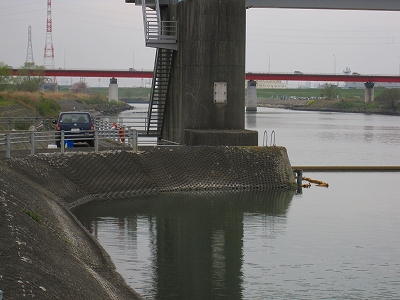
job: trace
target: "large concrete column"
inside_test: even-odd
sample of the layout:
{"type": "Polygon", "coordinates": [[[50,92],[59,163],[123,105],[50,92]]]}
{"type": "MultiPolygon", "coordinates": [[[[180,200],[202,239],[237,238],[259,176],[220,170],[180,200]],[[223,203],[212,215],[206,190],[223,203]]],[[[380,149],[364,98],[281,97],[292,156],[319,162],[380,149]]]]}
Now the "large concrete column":
{"type": "Polygon", "coordinates": [[[113,100],[118,101],[118,86],[117,79],[113,77],[113,78],[110,79],[109,90],[109,94],[108,101],[112,101],[113,100]]]}
{"type": "Polygon", "coordinates": [[[373,102],[374,100],[374,83],[372,82],[367,82],[363,85],[365,85],[365,102],[373,102]]]}
{"type": "Polygon", "coordinates": [[[246,107],[246,111],[257,111],[257,98],[256,81],[252,80],[249,80],[247,83],[247,90],[246,107]]]}
{"type": "Polygon", "coordinates": [[[195,1],[183,1],[169,7],[162,12],[166,20],[178,20],[178,51],[175,52],[165,116],[162,138],[182,144],[191,145],[257,145],[258,136],[257,132],[245,130],[245,52],[246,30],[246,15],[245,0],[197,0],[195,1]]]}

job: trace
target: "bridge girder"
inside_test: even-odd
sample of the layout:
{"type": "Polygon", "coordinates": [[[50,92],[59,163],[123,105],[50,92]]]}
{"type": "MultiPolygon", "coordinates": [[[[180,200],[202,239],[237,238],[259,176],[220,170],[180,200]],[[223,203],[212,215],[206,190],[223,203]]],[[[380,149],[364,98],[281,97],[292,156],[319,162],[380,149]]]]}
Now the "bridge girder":
{"type": "MultiPolygon", "coordinates": [[[[326,9],[349,10],[371,10],[394,11],[400,11],[400,0],[245,0],[247,8],[281,8],[304,9],[326,9]]],[[[179,2],[178,0],[159,0],[159,5],[170,5],[179,2]]],[[[125,0],[126,3],[134,3],[137,5],[141,5],[141,0],[125,0]]]]}
{"type": "Polygon", "coordinates": [[[394,11],[400,11],[400,0],[284,0],[286,1],[278,0],[246,0],[246,8],[280,8],[303,9],[326,9],[349,10],[371,10],[394,11]]]}
{"type": "MultiPolygon", "coordinates": [[[[319,81],[323,82],[325,81],[362,82],[393,82],[400,83],[400,76],[396,75],[363,75],[327,74],[307,74],[301,73],[297,74],[291,73],[255,73],[249,72],[245,74],[246,80],[278,80],[301,81],[319,81]]],[[[121,78],[153,78],[153,71],[138,71],[116,70],[88,70],[66,69],[45,69],[41,75],[51,77],[105,77],[112,78],[110,77],[121,78]]],[[[26,73],[18,69],[11,69],[13,76],[26,76],[26,73]]],[[[33,70],[30,75],[33,76],[38,76],[33,70]]]]}

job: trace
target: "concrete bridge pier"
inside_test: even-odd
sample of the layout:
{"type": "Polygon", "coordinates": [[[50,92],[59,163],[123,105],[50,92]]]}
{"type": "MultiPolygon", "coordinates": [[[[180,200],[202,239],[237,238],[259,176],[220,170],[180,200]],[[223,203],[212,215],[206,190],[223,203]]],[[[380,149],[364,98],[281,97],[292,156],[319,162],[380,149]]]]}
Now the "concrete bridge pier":
{"type": "Polygon", "coordinates": [[[256,81],[252,80],[249,80],[247,83],[247,90],[246,107],[246,111],[257,111],[257,98],[256,81]]]}
{"type": "Polygon", "coordinates": [[[246,10],[245,1],[241,0],[197,0],[195,1],[182,1],[170,6],[162,12],[166,20],[176,20],[178,24],[178,50],[174,52],[162,134],[162,139],[175,142],[183,145],[232,146],[258,146],[258,131],[245,130],[245,53],[246,31],[246,10]]]}
{"type": "Polygon", "coordinates": [[[108,101],[110,101],[114,100],[118,101],[118,86],[117,79],[113,77],[113,78],[110,79],[109,90],[109,94],[108,101]]]}
{"type": "Polygon", "coordinates": [[[373,102],[374,100],[374,82],[367,82],[363,84],[365,85],[365,102],[373,102]]]}

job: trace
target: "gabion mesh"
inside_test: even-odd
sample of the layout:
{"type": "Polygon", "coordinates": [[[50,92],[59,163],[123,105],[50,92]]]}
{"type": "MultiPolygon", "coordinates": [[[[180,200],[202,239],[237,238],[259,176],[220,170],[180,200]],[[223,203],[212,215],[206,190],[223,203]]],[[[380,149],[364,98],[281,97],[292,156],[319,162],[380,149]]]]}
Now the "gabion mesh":
{"type": "Polygon", "coordinates": [[[285,147],[211,147],[205,146],[183,147],[154,147],[148,150],[140,152],[124,151],[108,151],[97,153],[76,152],[63,154],[37,155],[21,158],[12,158],[5,161],[10,167],[51,192],[60,198],[69,208],[91,200],[108,198],[125,197],[136,195],[175,191],[188,191],[230,189],[292,189],[295,185],[295,181],[285,147]]]}

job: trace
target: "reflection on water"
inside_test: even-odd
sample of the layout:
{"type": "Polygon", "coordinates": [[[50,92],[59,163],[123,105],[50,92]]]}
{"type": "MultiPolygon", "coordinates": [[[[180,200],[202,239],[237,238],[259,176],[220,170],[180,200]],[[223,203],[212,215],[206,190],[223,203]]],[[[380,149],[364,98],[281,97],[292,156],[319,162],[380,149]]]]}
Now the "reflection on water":
{"type": "Polygon", "coordinates": [[[243,223],[245,218],[258,218],[270,237],[285,232],[286,220],[285,216],[294,192],[290,191],[255,191],[251,192],[189,194],[170,194],[112,201],[90,203],[75,209],[74,213],[84,226],[98,238],[104,247],[111,253],[118,267],[118,256],[121,255],[124,262],[116,269],[124,275],[130,273],[127,282],[145,297],[161,299],[242,299],[243,279],[242,273],[243,261],[243,223]],[[105,245],[99,233],[99,226],[104,235],[108,236],[105,245]],[[111,238],[107,232],[118,232],[118,235],[111,238]]]}
{"type": "Polygon", "coordinates": [[[146,299],[400,299],[400,202],[398,198],[398,184],[400,180],[400,173],[312,173],[312,177],[328,182],[329,188],[313,187],[303,190],[302,195],[291,192],[261,191],[233,193],[169,194],[89,203],[74,210],[77,217],[93,234],[111,256],[118,270],[130,285],[146,299]]]}
{"type": "MultiPolygon", "coordinates": [[[[96,237],[112,258],[118,270],[130,285],[147,299],[367,299],[400,299],[400,209],[399,192],[400,172],[375,173],[348,172],[344,173],[315,173],[303,175],[329,182],[329,188],[312,187],[294,195],[289,192],[269,192],[261,191],[237,193],[167,194],[116,201],[90,203],[77,209],[75,213],[82,222],[96,237]]],[[[259,131],[259,145],[263,144],[263,132],[267,129],[269,145],[273,129],[276,133],[276,144],[286,147],[292,165],[400,165],[400,117],[371,115],[291,111],[278,109],[259,108],[257,113],[246,114],[246,128],[259,131]]]]}

